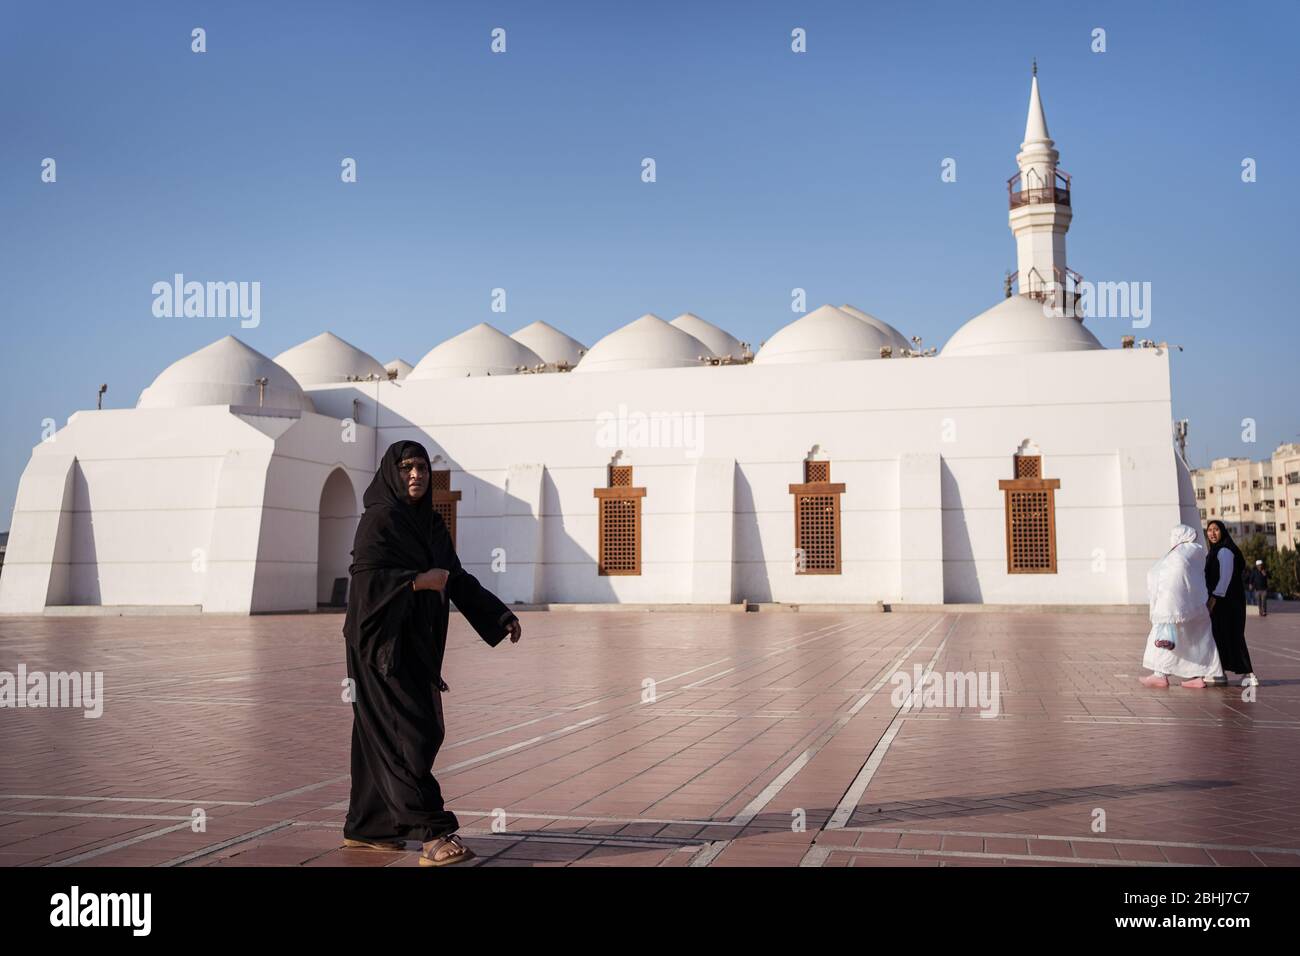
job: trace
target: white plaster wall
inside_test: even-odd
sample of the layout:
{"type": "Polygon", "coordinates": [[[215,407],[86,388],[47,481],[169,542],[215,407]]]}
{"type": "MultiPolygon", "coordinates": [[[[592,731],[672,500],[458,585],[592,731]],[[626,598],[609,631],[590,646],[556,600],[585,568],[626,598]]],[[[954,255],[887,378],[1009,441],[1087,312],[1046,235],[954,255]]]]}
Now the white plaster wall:
{"type": "Polygon", "coordinates": [[[0,575],[0,611],[12,613],[38,613],[49,603],[65,604],[69,602],[72,552],[71,515],[73,503],[75,458],[71,453],[48,444],[38,445],[21,477],[10,525],[10,533],[3,571],[0,575]]]}
{"type": "Polygon", "coordinates": [[[209,406],[172,409],[137,409],[79,412],[50,441],[36,448],[21,483],[10,532],[12,563],[0,577],[0,612],[38,613],[48,604],[145,605],[199,605],[212,612],[314,608],[319,501],[326,474],[343,463],[352,481],[369,480],[373,467],[374,432],[363,428],[356,444],[340,443],[338,422],[308,413],[299,418],[209,406]],[[67,494],[50,492],[56,477],[66,476],[67,494]],[[65,496],[67,506],[57,511],[52,501],[65,496]]]}
{"type": "Polygon", "coordinates": [[[320,413],[292,417],[224,407],[79,412],[53,441],[37,448],[21,483],[0,594],[0,610],[27,610],[66,600],[123,604],[196,604],[222,611],[299,610],[314,607],[319,594],[320,494],[329,473],[342,467],[359,505],[379,454],[395,439],[415,437],[453,468],[452,487],[461,490],[457,543],[463,562],[489,586],[518,600],[658,602],[740,599],[811,603],[933,600],[1032,603],[1117,603],[1142,601],[1146,568],[1163,552],[1180,512],[1178,477],[1170,438],[1169,357],[1154,349],[997,356],[495,377],[316,387],[309,391],[320,413]],[[1012,477],[1012,454],[1026,437],[1040,445],[1046,476],[1062,481],[1056,496],[1058,575],[1007,575],[1001,479],[1012,477]],[[842,482],[842,575],[796,575],[793,564],[793,501],[787,485],[802,481],[802,462],[814,445],[832,462],[832,481],[842,482]],[[618,449],[644,488],[642,576],[596,575],[597,488],[618,449]],[[608,439],[597,416],[671,412],[698,428],[668,448],[608,439]],[[495,548],[505,548],[507,570],[497,581],[490,563],[495,548]],[[357,397],[359,426],[349,442],[339,420],[353,415],[357,397]]]}
{"type": "MultiPolygon", "coordinates": [[[[577,376],[560,374],[456,379],[380,384],[379,448],[401,438],[417,438],[452,463],[452,486],[465,492],[459,512],[461,559],[478,574],[503,539],[504,477],[517,462],[543,462],[540,599],[555,601],[689,602],[696,592],[692,562],[704,517],[695,515],[696,463],[701,459],[734,459],[733,597],[790,602],[904,600],[901,556],[921,562],[908,579],[909,594],[942,594],[948,601],[1120,603],[1143,599],[1136,587],[1159,554],[1178,515],[1177,480],[1169,447],[1169,357],[1158,350],[1106,350],[1033,355],[651,370],[577,376]],[[605,485],[605,467],[616,449],[603,441],[597,415],[624,411],[698,416],[698,441],[691,447],[621,447],[643,487],[643,575],[600,577],[595,573],[597,514],[592,488],[605,485]],[[1007,575],[1001,479],[1012,477],[1012,454],[1026,437],[1040,444],[1047,476],[1062,480],[1057,496],[1058,575],[1007,575]],[[795,575],[793,567],[793,502],[787,486],[802,480],[801,462],[815,443],[832,462],[832,481],[842,482],[842,575],[795,575]],[[933,549],[902,542],[899,467],[906,455],[939,456],[943,572],[937,581],[933,549]]],[[[360,389],[347,385],[311,389],[319,411],[347,415],[360,389]]],[[[363,407],[362,420],[374,420],[374,403],[363,407]]],[[[914,533],[934,538],[923,520],[914,533]]]]}

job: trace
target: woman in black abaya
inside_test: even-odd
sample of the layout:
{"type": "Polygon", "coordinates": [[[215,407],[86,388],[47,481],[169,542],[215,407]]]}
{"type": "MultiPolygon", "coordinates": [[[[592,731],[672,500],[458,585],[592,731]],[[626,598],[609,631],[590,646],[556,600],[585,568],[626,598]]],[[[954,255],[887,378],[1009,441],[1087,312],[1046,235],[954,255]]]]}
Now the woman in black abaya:
{"type": "Polygon", "coordinates": [[[1243,580],[1244,558],[1223,523],[1217,519],[1208,522],[1206,530],[1209,552],[1205,564],[1205,576],[1209,597],[1207,605],[1210,612],[1214,636],[1223,670],[1243,675],[1242,686],[1257,685],[1245,638],[1246,605],[1243,580]]]}
{"type": "Polygon", "coordinates": [[[516,616],[460,565],[444,522],[432,506],[429,457],[422,444],[406,441],[389,446],[363,499],[365,509],[356,533],[345,624],[347,671],[354,684],[350,806],[344,827],[345,846],[401,850],[408,839],[422,841],[421,865],[445,865],[470,859],[474,854],[457,838],[458,820],[445,805],[431,768],[445,733],[441,697],[447,687],[440,676],[448,626],[449,598],[483,640],[494,647],[508,634],[515,643],[522,633],[516,616]]]}

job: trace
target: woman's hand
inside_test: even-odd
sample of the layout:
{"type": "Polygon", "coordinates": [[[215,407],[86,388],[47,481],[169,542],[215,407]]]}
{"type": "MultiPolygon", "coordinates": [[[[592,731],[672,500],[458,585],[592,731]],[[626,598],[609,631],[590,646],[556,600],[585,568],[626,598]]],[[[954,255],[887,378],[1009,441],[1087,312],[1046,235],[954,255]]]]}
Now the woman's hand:
{"type": "Polygon", "coordinates": [[[1207,608],[1211,613],[1215,607],[1216,601],[1216,597],[1212,594],[1207,601],[1207,608]]]}
{"type": "Polygon", "coordinates": [[[449,575],[449,571],[442,569],[430,569],[417,575],[412,584],[413,590],[432,590],[441,592],[445,589],[449,575]]]}
{"type": "Polygon", "coordinates": [[[522,631],[521,626],[517,618],[510,620],[507,626],[507,632],[512,643],[517,643],[520,639],[522,635],[522,631]]]}

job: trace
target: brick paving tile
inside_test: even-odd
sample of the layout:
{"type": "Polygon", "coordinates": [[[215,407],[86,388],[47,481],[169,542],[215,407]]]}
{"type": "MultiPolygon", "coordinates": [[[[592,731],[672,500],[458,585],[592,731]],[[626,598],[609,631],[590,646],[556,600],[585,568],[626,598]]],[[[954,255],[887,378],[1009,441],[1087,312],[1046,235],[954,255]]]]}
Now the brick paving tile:
{"type": "Polygon", "coordinates": [[[1195,848],[1183,847],[1161,846],[1161,850],[1168,862],[1201,865],[1209,865],[1213,863],[1212,858],[1203,850],[1195,848]]]}
{"type": "MultiPolygon", "coordinates": [[[[1268,663],[1264,686],[1251,704],[1234,688],[1204,693],[1148,692],[1136,682],[1146,629],[1142,615],[990,613],[611,614],[524,613],[525,640],[489,650],[454,615],[447,656],[447,739],[434,770],[480,865],[690,866],[702,841],[724,841],[710,865],[937,866],[1132,863],[1300,866],[1300,845],[1300,761],[1293,759],[1300,712],[1300,615],[1279,614],[1247,624],[1252,651],[1268,663]],[[943,641],[936,672],[997,671],[1002,687],[999,719],[984,719],[974,707],[898,712],[887,693],[865,694],[892,663],[927,664],[943,641]],[[868,757],[892,728],[871,781],[855,802],[846,797],[868,757]],[[641,680],[658,680],[658,701],[641,703],[641,680]],[[1106,811],[1106,840],[1091,832],[1097,808],[1106,811]],[[491,834],[497,808],[506,812],[507,834],[491,834]],[[846,829],[823,829],[837,813],[846,829]]],[[[100,670],[106,673],[105,714],[91,722],[72,709],[13,709],[0,714],[0,865],[154,865],[189,857],[188,866],[416,866],[417,854],[341,850],[352,711],[337,696],[345,665],[336,614],[251,617],[0,617],[0,670],[100,670]],[[186,826],[197,807],[206,813],[205,833],[186,826]]]]}

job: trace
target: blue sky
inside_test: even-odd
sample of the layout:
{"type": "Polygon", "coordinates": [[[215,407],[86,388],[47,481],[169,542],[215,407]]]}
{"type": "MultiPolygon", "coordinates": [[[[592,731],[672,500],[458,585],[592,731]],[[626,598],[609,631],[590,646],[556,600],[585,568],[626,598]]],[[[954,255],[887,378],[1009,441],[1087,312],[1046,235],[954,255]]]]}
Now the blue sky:
{"type": "MultiPolygon", "coordinates": [[[[1185,346],[1174,359],[1174,415],[1191,419],[1190,457],[1261,456],[1300,434],[1295,289],[1298,208],[1295,40],[1300,4],[1084,3],[487,3],[67,3],[7,4],[0,15],[0,78],[5,120],[0,146],[0,249],[5,403],[0,414],[0,522],[7,524],[19,477],[46,417],[62,422],[108,382],[105,407],[128,407],[167,363],[230,332],[270,356],[327,328],[384,360],[416,360],[441,340],[483,320],[510,331],[541,318],[588,343],[643,313],[696,312],[755,345],[791,319],[790,289],[806,288],[810,306],[849,301],[938,347],[965,320],[999,301],[1003,272],[1016,265],[1004,190],[1023,133],[1031,58],[1037,56],[1049,128],[1075,185],[1069,263],[1091,280],[1152,282],[1152,326],[1139,334],[1185,346]],[[193,279],[261,282],[261,326],[241,331],[236,320],[153,317],[151,284],[180,272],[193,279]],[[358,160],[358,183],[340,183],[342,158],[358,160]],[[489,52],[492,28],[507,29],[507,53],[489,52]],[[807,29],[808,53],[790,52],[792,28],[807,29]],[[191,53],[190,30],[206,28],[208,52],[191,53]],[[508,313],[489,311],[494,287],[507,289],[508,313]],[[40,182],[43,158],[57,160],[58,182],[40,182]],[[1241,182],[1242,158],[1257,160],[1258,182],[1241,182]],[[642,158],[656,159],[658,182],[641,182],[642,158]],[[1258,421],[1257,443],[1241,442],[1244,417],[1258,421]],[[957,159],[957,182],[940,182],[940,163],[957,159]],[[1093,28],[1106,29],[1106,53],[1091,52],[1093,28]]],[[[1131,329],[1116,319],[1088,323],[1108,347],[1131,329]]]]}

